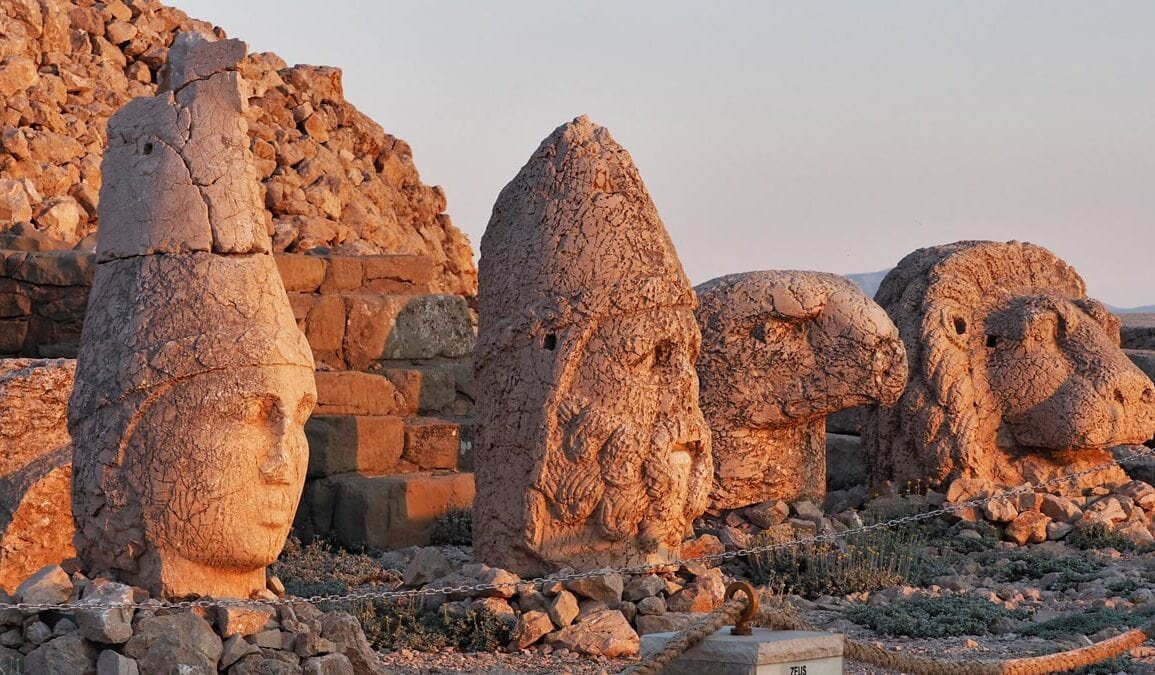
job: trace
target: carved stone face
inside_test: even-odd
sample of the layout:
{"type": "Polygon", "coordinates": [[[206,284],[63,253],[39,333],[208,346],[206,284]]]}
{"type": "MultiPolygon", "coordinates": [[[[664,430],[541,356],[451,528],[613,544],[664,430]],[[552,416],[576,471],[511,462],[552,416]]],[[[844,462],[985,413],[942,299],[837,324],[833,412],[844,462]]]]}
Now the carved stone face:
{"type": "Polygon", "coordinates": [[[705,510],[711,471],[709,432],[699,410],[695,361],[701,341],[692,312],[696,300],[673,246],[629,154],[604,130],[583,117],[555,129],[500,195],[481,243],[478,340],[474,358],[479,396],[476,407],[474,537],[477,559],[527,576],[570,567],[578,569],[668,562],[677,556],[681,541],[692,520],[705,510]]]}
{"type": "Polygon", "coordinates": [[[296,509],[309,455],[303,427],[317,399],[311,372],[301,366],[249,366],[203,374],[178,382],[145,411],[132,444],[140,449],[126,470],[145,496],[145,524],[163,562],[174,555],[206,567],[241,570],[261,568],[275,560],[286,537],[296,509]]]}
{"type": "Polygon", "coordinates": [[[702,500],[711,468],[708,450],[709,433],[698,406],[698,380],[694,365],[701,341],[690,309],[658,309],[601,322],[592,334],[574,371],[568,399],[579,402],[585,418],[600,420],[593,424],[575,415],[566,429],[561,455],[573,456],[577,446],[596,450],[605,492],[593,515],[603,534],[611,538],[641,536],[642,546],[652,550],[662,544],[674,548],[681,542],[687,514],[700,512],[702,500]]]}
{"type": "Polygon", "coordinates": [[[1117,348],[1119,323],[1101,304],[1092,300],[1075,301],[1055,296],[1019,296],[988,316],[985,327],[988,377],[994,398],[1003,406],[1002,422],[1014,445],[1041,449],[1092,449],[1146,441],[1155,427],[1155,392],[1149,379],[1117,348]]]}
{"type": "Polygon", "coordinates": [[[1075,270],[1044,248],[1029,243],[968,241],[916,250],[901,261],[884,279],[875,297],[895,321],[905,344],[913,376],[896,405],[876,407],[864,428],[864,444],[874,482],[924,480],[934,487],[962,477],[988,479],[1004,485],[1055,480],[1054,488],[1076,493],[1088,487],[1129,480],[1121,467],[1110,464],[1112,446],[1147,441],[1155,427],[1155,391],[1151,382],[1119,348],[1118,323],[1101,304],[1087,297],[1085,285],[1075,270]]]}

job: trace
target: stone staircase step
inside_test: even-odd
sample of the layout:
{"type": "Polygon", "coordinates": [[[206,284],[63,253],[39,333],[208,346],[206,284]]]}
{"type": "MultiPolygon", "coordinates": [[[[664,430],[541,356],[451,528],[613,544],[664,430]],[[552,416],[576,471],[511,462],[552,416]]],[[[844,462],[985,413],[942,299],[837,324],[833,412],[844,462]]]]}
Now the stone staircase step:
{"type": "Polygon", "coordinates": [[[307,477],[311,479],[352,472],[358,472],[368,475],[381,475],[394,472],[406,446],[406,429],[404,419],[396,416],[313,415],[304,426],[309,445],[309,461],[307,477]]]}
{"type": "Polygon", "coordinates": [[[315,536],[326,538],[345,548],[391,550],[412,546],[428,546],[434,521],[452,511],[471,508],[474,494],[474,482],[472,473],[425,473],[396,476],[369,476],[353,473],[311,481],[307,484],[294,526],[298,535],[304,538],[315,536]]]}
{"type": "Polygon", "coordinates": [[[417,412],[417,400],[408,397],[383,375],[351,371],[319,371],[315,373],[318,398],[314,415],[409,416],[417,412]]]}

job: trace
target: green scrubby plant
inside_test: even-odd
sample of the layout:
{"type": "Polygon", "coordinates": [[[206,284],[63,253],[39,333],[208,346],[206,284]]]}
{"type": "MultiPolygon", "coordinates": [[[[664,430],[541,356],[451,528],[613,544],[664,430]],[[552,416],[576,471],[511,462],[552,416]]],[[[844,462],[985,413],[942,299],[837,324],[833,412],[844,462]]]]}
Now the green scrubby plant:
{"type": "Polygon", "coordinates": [[[1009,610],[1002,606],[979,598],[965,596],[917,598],[877,606],[865,605],[854,606],[846,616],[852,622],[869,627],[882,634],[920,638],[936,638],[966,635],[982,635],[996,632],[996,623],[1007,620],[1023,620],[1030,615],[1023,610],[1009,610]]]}
{"type": "Polygon", "coordinates": [[[1072,672],[1072,675],[1115,675],[1119,673],[1125,673],[1142,672],[1135,669],[1135,664],[1129,656],[1124,655],[1112,658],[1086,666],[1072,672]]]}
{"type": "Polygon", "coordinates": [[[1104,562],[1080,555],[1076,556],[1058,556],[1050,553],[1013,550],[995,566],[990,567],[991,576],[999,581],[1014,582],[1026,579],[1036,580],[1050,574],[1058,574],[1059,578],[1049,586],[1054,590],[1064,590],[1096,578],[1105,566],[1104,562]]]}
{"type": "Polygon", "coordinates": [[[1093,607],[1036,624],[1025,629],[1022,634],[1047,639],[1054,639],[1072,635],[1092,635],[1108,627],[1116,627],[1124,629],[1138,627],[1150,621],[1155,614],[1155,606],[1146,606],[1125,611],[1104,607],[1093,607]]]}
{"type": "Polygon", "coordinates": [[[1111,529],[1109,525],[1101,522],[1096,522],[1077,526],[1065,537],[1066,544],[1082,550],[1092,550],[1108,548],[1114,548],[1119,551],[1132,551],[1138,548],[1135,542],[1123,535],[1111,529]]]}
{"type": "Polygon", "coordinates": [[[1107,584],[1107,590],[1119,597],[1128,597],[1142,587],[1138,582],[1132,579],[1121,579],[1107,584]]]}
{"type": "Polygon", "coordinates": [[[786,539],[770,529],[755,537],[752,546],[758,547],[776,543],[790,543],[794,545],[750,555],[751,579],[756,583],[772,585],[790,593],[812,598],[822,595],[838,595],[875,590],[908,582],[914,561],[922,547],[922,538],[916,535],[879,529],[851,535],[838,542],[804,542],[797,535],[786,539]]]}
{"type": "Polygon", "coordinates": [[[448,512],[434,521],[431,531],[430,540],[432,545],[453,545],[468,546],[472,545],[472,511],[468,509],[456,509],[448,512]]]}
{"type": "Polygon", "coordinates": [[[289,538],[279,558],[270,567],[272,573],[280,578],[289,594],[301,597],[320,595],[343,594],[356,587],[370,585],[394,585],[401,579],[397,572],[383,568],[379,561],[369,555],[344,551],[319,540],[303,545],[295,538],[289,538]]]}
{"type": "Polygon", "coordinates": [[[464,651],[493,652],[509,642],[516,621],[510,616],[500,616],[488,610],[464,608],[453,611],[449,605],[442,605],[438,610],[426,610],[404,601],[389,602],[378,600],[371,602],[359,603],[351,608],[351,613],[359,620],[370,643],[374,648],[395,650],[405,648],[420,651],[435,651],[450,647],[464,651]]]}

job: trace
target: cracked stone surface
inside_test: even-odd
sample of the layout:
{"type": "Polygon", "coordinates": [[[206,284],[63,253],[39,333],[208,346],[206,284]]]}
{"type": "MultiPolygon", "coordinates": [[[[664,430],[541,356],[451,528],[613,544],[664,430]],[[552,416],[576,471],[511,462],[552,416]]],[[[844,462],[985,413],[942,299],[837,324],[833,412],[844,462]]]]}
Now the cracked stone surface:
{"type": "Polygon", "coordinates": [[[102,219],[115,221],[119,226],[97,239],[97,262],[143,255],[200,251],[220,253],[271,253],[271,244],[259,187],[248,147],[248,126],[243,114],[248,104],[236,65],[245,53],[244,43],[237,40],[211,42],[197,33],[182,33],[169,50],[169,89],[153,97],[134,98],[111,118],[100,199],[102,219]]]}
{"type": "Polygon", "coordinates": [[[0,588],[12,593],[21,582],[46,565],[55,564],[75,555],[72,541],[73,527],[69,505],[70,501],[71,449],[67,426],[67,400],[73,385],[75,362],[67,359],[0,359],[0,442],[3,452],[0,456],[0,588]]]}
{"type": "MultiPolygon", "coordinates": [[[[246,144],[229,151],[229,139],[245,128],[235,103],[242,83],[213,56],[222,47],[198,38],[177,39],[171,59],[210,64],[215,71],[176,90],[132,103],[114,117],[109,130],[118,147],[105,155],[104,173],[123,184],[151,187],[135,197],[113,190],[102,201],[97,263],[68,415],[73,444],[72,510],[77,525],[76,548],[86,570],[109,572],[117,579],[165,597],[200,595],[247,597],[265,587],[264,567],[276,558],[288,533],[305,477],[308,453],[303,427],[316,401],[311,350],[296,324],[274,261],[253,192],[246,144]],[[166,135],[183,116],[193,120],[184,137],[166,135]],[[202,198],[198,183],[213,184],[221,189],[202,198]]],[[[225,45],[230,55],[243,55],[243,46],[225,45]]],[[[204,68],[190,67],[175,71],[204,75],[204,68]]]]}
{"type": "MultiPolygon", "coordinates": [[[[884,279],[875,298],[897,324],[908,354],[911,376],[905,392],[894,406],[876,406],[864,423],[864,446],[874,482],[922,480],[934,487],[958,478],[986,478],[1005,485],[1046,480],[1071,469],[1087,468],[1111,460],[1110,447],[1147,441],[1155,428],[1155,394],[1151,381],[1120,350],[1119,321],[1098,302],[1087,297],[1084,283],[1072,267],[1041,246],[1017,242],[966,241],[917,250],[902,260],[884,279]]],[[[1092,474],[1067,489],[1102,483],[1126,484],[1127,477],[1118,466],[1092,474]]]]}
{"type": "Polygon", "coordinates": [[[697,362],[702,410],[713,434],[714,476],[711,507],[731,509],[772,500],[821,502],[826,486],[825,416],[842,409],[874,402],[894,403],[905,385],[907,374],[906,356],[897,329],[883,310],[847,279],[833,274],[798,271],[765,271],[728,275],[695,287],[700,302],[696,315],[702,334],[702,350],[697,362]]]}
{"type": "Polygon", "coordinates": [[[481,244],[478,346],[475,357],[478,391],[475,455],[477,490],[473,524],[476,555],[485,562],[526,576],[569,566],[579,569],[666,561],[675,556],[691,521],[705,510],[712,470],[709,432],[698,406],[698,381],[694,366],[701,338],[692,314],[696,298],[630,155],[601,127],[580,116],[548,137],[499,197],[481,244]]]}

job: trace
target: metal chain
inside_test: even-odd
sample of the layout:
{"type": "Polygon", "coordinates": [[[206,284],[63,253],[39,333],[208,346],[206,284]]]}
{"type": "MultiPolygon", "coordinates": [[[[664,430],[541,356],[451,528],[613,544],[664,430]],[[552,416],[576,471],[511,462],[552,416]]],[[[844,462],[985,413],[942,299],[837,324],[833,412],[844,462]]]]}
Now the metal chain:
{"type": "Polygon", "coordinates": [[[881,529],[889,529],[985,505],[997,500],[1027,493],[1095,473],[1109,467],[1152,455],[1155,449],[1145,447],[1140,451],[1076,472],[1070,472],[1036,484],[1026,484],[985,497],[945,505],[937,509],[834,532],[715,554],[622,568],[604,568],[568,574],[539,577],[523,580],[401,590],[386,590],[374,589],[342,594],[316,595],[308,597],[285,597],[273,599],[221,599],[205,598],[172,602],[153,599],[140,602],[107,603],[85,600],[61,603],[0,603],[0,611],[17,610],[24,612],[123,609],[188,609],[217,607],[230,608],[289,605],[302,602],[313,604],[400,599],[413,599],[441,595],[471,595],[529,585],[535,587],[599,577],[608,574],[641,575],[665,571],[679,565],[725,562],[758,554],[813,544],[831,542],[854,535],[881,529]]]}

